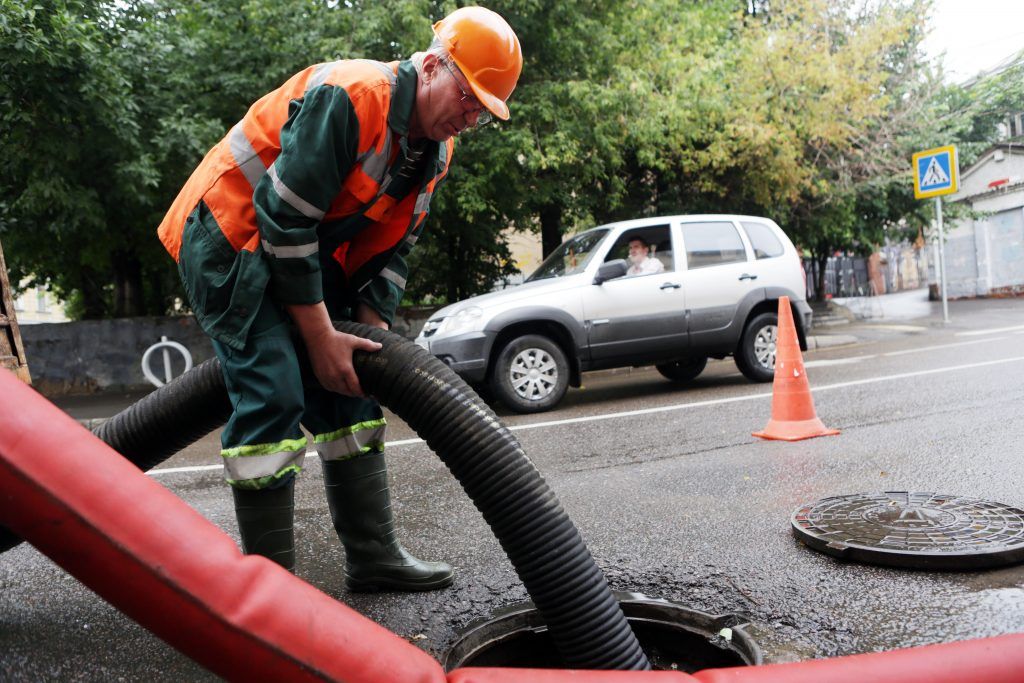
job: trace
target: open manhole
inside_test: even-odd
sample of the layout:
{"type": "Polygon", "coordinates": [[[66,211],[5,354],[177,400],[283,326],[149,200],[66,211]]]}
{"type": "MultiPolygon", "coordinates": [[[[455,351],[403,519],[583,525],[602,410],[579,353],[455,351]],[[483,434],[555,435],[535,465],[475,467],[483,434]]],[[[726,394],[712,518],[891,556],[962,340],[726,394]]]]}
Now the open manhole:
{"type": "MultiPolygon", "coordinates": [[[[761,650],[744,629],[745,621],[737,616],[719,616],[685,608],[660,599],[651,598],[638,593],[616,592],[616,596],[628,621],[655,670],[676,670],[688,673],[705,669],[761,664],[761,650]]],[[[499,667],[561,669],[566,667],[540,614],[531,601],[498,610],[491,618],[470,627],[447,653],[443,663],[447,672],[462,667],[499,667]]]]}
{"type": "Polygon", "coordinates": [[[905,568],[955,570],[990,568],[1024,562],[1024,511],[1001,503],[959,496],[919,492],[892,491],[880,493],[830,497],[800,507],[794,512],[791,520],[794,535],[809,547],[845,560],[905,568]]]}

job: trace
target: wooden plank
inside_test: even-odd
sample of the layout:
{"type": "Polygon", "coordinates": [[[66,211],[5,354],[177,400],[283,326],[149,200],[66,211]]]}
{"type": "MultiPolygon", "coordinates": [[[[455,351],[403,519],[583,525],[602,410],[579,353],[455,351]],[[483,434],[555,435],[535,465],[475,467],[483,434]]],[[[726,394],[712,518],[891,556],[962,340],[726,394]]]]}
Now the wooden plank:
{"type": "MultiPolygon", "coordinates": [[[[0,335],[0,356],[14,357],[14,367],[10,368],[14,370],[18,377],[27,383],[31,383],[31,379],[20,331],[17,321],[12,293],[2,249],[0,244],[0,315],[3,319],[3,329],[0,335]]],[[[3,367],[7,367],[6,362],[3,367]]]]}

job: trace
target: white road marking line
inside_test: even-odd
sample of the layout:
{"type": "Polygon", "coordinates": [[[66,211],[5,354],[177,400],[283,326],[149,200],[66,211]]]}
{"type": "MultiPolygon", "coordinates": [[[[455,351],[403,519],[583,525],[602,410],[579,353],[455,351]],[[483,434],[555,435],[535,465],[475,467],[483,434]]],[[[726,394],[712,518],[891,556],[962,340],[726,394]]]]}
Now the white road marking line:
{"type": "Polygon", "coordinates": [[[958,332],[953,336],[975,336],[1022,330],[1024,330],[1024,325],[1018,325],[1016,326],[984,329],[965,332],[958,332]]]}
{"type": "Polygon", "coordinates": [[[824,391],[885,381],[915,377],[984,367],[1001,364],[1024,361],[1024,355],[1007,358],[980,362],[976,363],[952,366],[912,372],[893,374],[879,377],[860,380],[855,380],[812,388],[812,392],[817,391],[824,391]]]}
{"type": "Polygon", "coordinates": [[[899,331],[915,333],[927,331],[927,327],[903,324],[868,324],[862,326],[871,329],[877,329],[899,331]]]}
{"type": "Polygon", "coordinates": [[[845,365],[858,363],[864,360],[874,358],[874,355],[867,355],[863,356],[834,359],[825,359],[809,361],[804,362],[804,367],[806,368],[825,367],[839,365],[845,365]]]}
{"type": "MultiPolygon", "coordinates": [[[[194,466],[180,467],[157,469],[148,471],[147,474],[154,476],[173,473],[194,472],[221,470],[223,469],[223,465],[194,466]]],[[[309,457],[309,453],[307,453],[307,457],[309,457]]]]}
{"type": "MultiPolygon", "coordinates": [[[[216,465],[194,466],[189,466],[157,469],[151,470],[146,474],[155,475],[188,472],[215,471],[222,470],[223,464],[216,465]]],[[[399,441],[386,442],[385,447],[391,447],[421,443],[424,440],[417,438],[398,440],[399,441]]],[[[306,458],[317,457],[316,451],[307,451],[305,455],[306,458]]]]}
{"type": "MultiPolygon", "coordinates": [[[[518,425],[508,427],[512,431],[522,431],[541,428],[661,413],[768,398],[772,396],[771,391],[728,398],[677,404],[636,410],[518,425]]],[[[971,369],[1024,361],[1024,355],[969,364],[958,365],[904,373],[899,373],[814,387],[811,392],[819,392],[849,387],[971,369]]],[[[151,470],[147,473],[154,476],[171,473],[210,471],[220,469],[221,465],[182,467],[151,470]]],[[[414,438],[387,443],[386,446],[408,445],[422,443],[422,439],[414,438]]],[[[307,452],[306,457],[315,457],[315,453],[307,452]]]]}
{"type": "Polygon", "coordinates": [[[1006,339],[1007,337],[1000,336],[977,340],[953,343],[940,345],[936,345],[885,353],[881,355],[888,357],[939,349],[982,343],[1006,339]]]}

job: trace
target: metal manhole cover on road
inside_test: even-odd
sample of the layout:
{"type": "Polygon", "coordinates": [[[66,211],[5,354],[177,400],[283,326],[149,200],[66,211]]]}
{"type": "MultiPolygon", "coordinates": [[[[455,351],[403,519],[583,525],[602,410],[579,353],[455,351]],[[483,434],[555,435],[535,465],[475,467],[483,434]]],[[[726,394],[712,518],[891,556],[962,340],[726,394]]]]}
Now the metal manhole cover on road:
{"type": "Polygon", "coordinates": [[[794,536],[809,547],[845,560],[906,568],[955,570],[997,567],[1024,561],[1024,511],[1001,503],[966,497],[923,492],[892,491],[872,494],[857,494],[825,498],[798,508],[791,519],[794,536]]]}

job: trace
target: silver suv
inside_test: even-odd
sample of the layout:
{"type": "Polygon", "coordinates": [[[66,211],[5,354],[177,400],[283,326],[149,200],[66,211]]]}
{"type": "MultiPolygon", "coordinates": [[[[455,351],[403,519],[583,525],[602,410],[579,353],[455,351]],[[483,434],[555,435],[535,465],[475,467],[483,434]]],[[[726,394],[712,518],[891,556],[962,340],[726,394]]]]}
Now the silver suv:
{"type": "Polygon", "coordinates": [[[732,355],[741,372],[752,381],[769,382],[774,374],[778,297],[790,297],[801,346],[804,350],[812,313],[806,301],[804,273],[794,245],[776,223],[767,218],[732,215],[687,215],[626,221],[597,227],[573,236],[552,253],[522,285],[464,300],[439,310],[428,321],[415,342],[446,362],[470,384],[489,388],[497,398],[518,413],[548,411],[561,400],[569,386],[579,387],[583,371],[654,364],[662,375],[675,382],[686,383],[701,374],[709,359],[732,355]]]}

